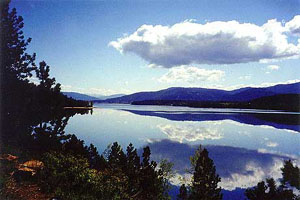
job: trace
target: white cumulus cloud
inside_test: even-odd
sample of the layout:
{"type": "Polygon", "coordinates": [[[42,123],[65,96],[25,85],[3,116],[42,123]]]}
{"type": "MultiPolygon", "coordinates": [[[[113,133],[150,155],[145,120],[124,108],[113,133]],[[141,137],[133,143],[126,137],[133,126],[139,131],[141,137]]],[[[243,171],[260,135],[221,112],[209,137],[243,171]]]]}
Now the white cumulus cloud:
{"type": "Polygon", "coordinates": [[[288,30],[291,33],[297,36],[300,36],[300,15],[295,16],[291,21],[290,21],[285,24],[285,26],[288,30]]]}
{"type": "Polygon", "coordinates": [[[269,70],[278,70],[280,67],[277,65],[268,65],[267,68],[269,70]]]}
{"type": "Polygon", "coordinates": [[[217,81],[221,79],[224,75],[224,71],[218,70],[212,70],[202,69],[195,67],[182,65],[182,66],[175,67],[170,69],[169,70],[168,72],[158,79],[161,82],[165,82],[169,83],[174,82],[191,82],[189,83],[200,81],[217,81]]]}
{"type": "Polygon", "coordinates": [[[225,64],[242,63],[271,60],[276,60],[299,57],[300,51],[300,44],[295,44],[288,41],[288,32],[297,33],[298,31],[297,24],[298,16],[293,19],[284,26],[275,19],[270,20],[261,26],[250,23],[240,23],[237,21],[216,21],[203,24],[188,20],[169,26],[155,25],[143,25],[134,32],[109,43],[109,45],[123,53],[133,53],[148,61],[150,66],[157,66],[169,68],[193,63],[202,64],[225,64]]]}

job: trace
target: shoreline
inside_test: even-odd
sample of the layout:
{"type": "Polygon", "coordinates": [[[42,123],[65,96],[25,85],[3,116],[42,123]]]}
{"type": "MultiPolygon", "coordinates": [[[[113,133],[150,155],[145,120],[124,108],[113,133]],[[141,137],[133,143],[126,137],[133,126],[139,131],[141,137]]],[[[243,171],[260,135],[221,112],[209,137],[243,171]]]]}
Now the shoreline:
{"type": "Polygon", "coordinates": [[[83,109],[90,110],[94,108],[95,107],[64,107],[64,109],[83,109]]]}

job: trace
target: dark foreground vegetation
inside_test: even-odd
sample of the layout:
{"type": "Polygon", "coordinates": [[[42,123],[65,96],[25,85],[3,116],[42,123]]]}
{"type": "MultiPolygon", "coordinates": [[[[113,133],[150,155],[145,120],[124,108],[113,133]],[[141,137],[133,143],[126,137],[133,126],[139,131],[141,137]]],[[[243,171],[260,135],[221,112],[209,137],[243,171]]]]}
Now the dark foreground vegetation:
{"type": "MultiPolygon", "coordinates": [[[[70,117],[76,114],[88,114],[90,110],[66,110],[65,107],[85,107],[90,106],[89,102],[73,100],[64,96],[60,91],[60,85],[55,83],[55,79],[49,76],[50,67],[43,61],[37,66],[35,62],[35,54],[31,55],[26,53],[26,47],[32,39],[24,39],[22,30],[23,26],[23,18],[18,16],[15,9],[9,10],[9,1],[1,1],[1,107],[0,184],[0,199],[48,199],[52,198],[61,199],[154,199],[170,199],[168,192],[171,186],[169,180],[173,176],[172,164],[165,160],[158,164],[150,159],[151,152],[149,147],[145,147],[141,156],[137,154],[137,150],[130,143],[125,151],[116,143],[112,144],[103,154],[99,154],[94,144],[87,146],[74,135],[66,134],[64,130],[70,117]],[[29,81],[33,75],[40,81],[36,84],[29,81]]],[[[216,171],[213,161],[209,158],[209,154],[206,149],[199,148],[191,160],[193,178],[190,185],[182,185],[177,199],[222,199],[221,188],[217,185],[221,180],[216,171]]],[[[296,195],[286,186],[292,186],[299,189],[299,169],[287,160],[282,170],[283,174],[282,184],[277,187],[272,179],[267,180],[267,186],[264,182],[258,183],[257,187],[247,190],[246,195],[249,199],[297,199],[296,195]]]]}
{"type": "Polygon", "coordinates": [[[135,101],[130,104],[137,105],[158,105],[181,106],[193,107],[204,108],[226,108],[249,109],[253,109],[276,110],[289,111],[296,112],[300,112],[300,94],[281,94],[279,95],[270,96],[258,98],[253,100],[244,102],[224,101],[218,102],[220,101],[199,101],[177,100],[153,100],[135,101]]]}

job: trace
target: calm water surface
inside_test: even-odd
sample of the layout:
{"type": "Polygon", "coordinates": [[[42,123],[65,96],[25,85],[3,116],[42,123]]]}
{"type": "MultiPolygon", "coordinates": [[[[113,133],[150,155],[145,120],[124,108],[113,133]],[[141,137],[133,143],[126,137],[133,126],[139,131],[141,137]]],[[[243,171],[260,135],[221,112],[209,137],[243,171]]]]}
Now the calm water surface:
{"type": "Polygon", "coordinates": [[[222,178],[221,186],[227,191],[237,191],[237,188],[247,188],[255,185],[260,181],[269,177],[280,178],[283,159],[292,159],[300,165],[300,113],[287,113],[253,110],[225,109],[205,109],[181,107],[159,106],[141,106],[110,104],[96,104],[91,115],[77,115],[70,119],[66,132],[75,134],[87,144],[92,143],[98,148],[99,152],[103,152],[109,144],[116,141],[125,148],[129,143],[133,143],[136,148],[141,150],[146,145],[150,146],[152,153],[151,158],[159,162],[163,157],[174,163],[176,174],[172,184],[180,184],[178,177],[184,177],[187,181],[190,176],[185,170],[190,167],[189,158],[200,144],[207,148],[210,156],[214,161],[218,173],[222,178]]]}

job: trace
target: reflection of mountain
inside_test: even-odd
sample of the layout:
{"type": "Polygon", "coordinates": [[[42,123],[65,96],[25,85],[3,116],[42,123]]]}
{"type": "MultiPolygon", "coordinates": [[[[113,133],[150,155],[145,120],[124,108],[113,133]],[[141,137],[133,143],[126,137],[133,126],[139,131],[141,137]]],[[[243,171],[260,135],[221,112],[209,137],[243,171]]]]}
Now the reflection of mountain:
{"type": "Polygon", "coordinates": [[[300,115],[296,114],[283,114],[273,113],[269,114],[265,113],[230,113],[212,112],[190,111],[186,112],[178,111],[177,112],[171,111],[149,111],[133,110],[123,109],[123,110],[139,115],[150,116],[154,116],[163,118],[175,121],[210,121],[227,120],[231,120],[242,123],[246,124],[255,125],[266,125],[271,126],[278,129],[285,129],[292,130],[300,132],[300,115]]]}
{"type": "MultiPolygon", "coordinates": [[[[284,159],[288,159],[288,157],[267,153],[262,153],[255,150],[225,146],[220,146],[208,145],[203,147],[208,149],[210,157],[213,159],[216,166],[217,172],[221,177],[221,186],[227,190],[233,190],[239,187],[244,188],[250,187],[256,185],[260,181],[268,177],[272,177],[276,179],[281,177],[281,173],[280,169],[282,166],[284,159]]],[[[199,146],[192,146],[187,144],[166,140],[160,140],[162,141],[152,142],[148,144],[151,150],[151,158],[159,162],[162,159],[167,159],[173,163],[174,163],[174,168],[178,174],[182,175],[186,174],[186,169],[190,167],[190,156],[194,155],[195,151],[199,146]]]]}

